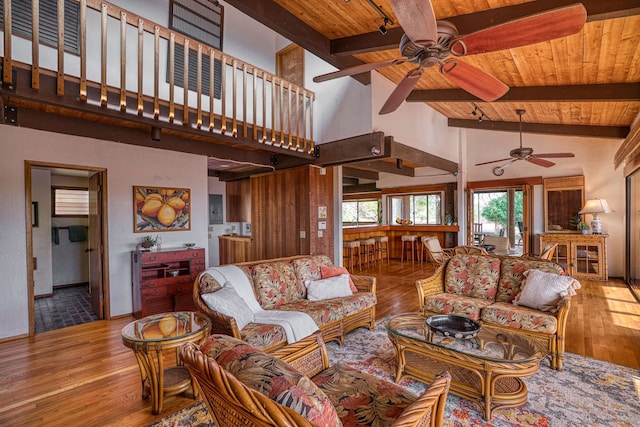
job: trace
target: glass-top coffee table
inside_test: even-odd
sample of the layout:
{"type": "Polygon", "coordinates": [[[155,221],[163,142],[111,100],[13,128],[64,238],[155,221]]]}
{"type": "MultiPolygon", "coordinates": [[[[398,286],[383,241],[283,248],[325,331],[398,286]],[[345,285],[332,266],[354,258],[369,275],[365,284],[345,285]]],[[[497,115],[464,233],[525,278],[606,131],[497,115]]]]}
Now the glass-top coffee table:
{"type": "Polygon", "coordinates": [[[193,398],[197,397],[188,369],[182,365],[176,353],[176,365],[165,368],[163,355],[168,350],[175,350],[183,344],[189,342],[201,343],[209,334],[211,323],[208,317],[198,312],[172,312],[148,316],[130,323],[124,327],[121,334],[123,343],[134,351],[140,369],[142,384],[142,398],[151,397],[152,409],[152,414],[159,414],[162,410],[164,396],[178,394],[190,389],[193,393],[193,398]]]}
{"type": "Polygon", "coordinates": [[[403,313],[390,318],[386,326],[389,338],[396,348],[396,383],[406,376],[429,384],[438,372],[448,370],[452,378],[450,390],[453,394],[478,403],[484,412],[485,419],[490,420],[494,410],[506,407],[515,407],[526,403],[528,395],[526,385],[521,378],[530,376],[537,371],[544,354],[540,344],[521,334],[483,325],[475,338],[467,339],[457,339],[432,332],[425,323],[426,317],[418,313],[403,313]]]}

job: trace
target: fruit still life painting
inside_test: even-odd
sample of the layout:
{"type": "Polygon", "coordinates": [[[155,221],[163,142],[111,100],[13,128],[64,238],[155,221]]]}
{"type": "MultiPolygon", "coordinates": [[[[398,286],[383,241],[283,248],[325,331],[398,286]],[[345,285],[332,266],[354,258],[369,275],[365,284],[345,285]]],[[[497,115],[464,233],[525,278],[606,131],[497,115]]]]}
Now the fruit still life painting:
{"type": "Polygon", "coordinates": [[[161,188],[134,186],[134,204],[135,208],[134,217],[134,232],[163,231],[177,231],[190,230],[190,190],[182,188],[161,188]]]}

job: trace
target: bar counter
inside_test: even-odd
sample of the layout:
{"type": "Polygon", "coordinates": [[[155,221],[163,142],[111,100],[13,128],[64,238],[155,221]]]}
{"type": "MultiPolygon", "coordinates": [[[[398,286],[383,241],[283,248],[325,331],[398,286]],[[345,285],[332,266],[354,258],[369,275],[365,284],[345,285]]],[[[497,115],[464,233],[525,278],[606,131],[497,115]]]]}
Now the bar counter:
{"type": "Polygon", "coordinates": [[[400,259],[401,257],[401,236],[410,234],[419,236],[432,235],[437,236],[442,247],[453,247],[457,245],[457,234],[459,230],[459,226],[435,225],[380,225],[376,226],[343,227],[343,240],[348,241],[369,238],[375,236],[389,236],[389,245],[390,257],[400,259]]]}

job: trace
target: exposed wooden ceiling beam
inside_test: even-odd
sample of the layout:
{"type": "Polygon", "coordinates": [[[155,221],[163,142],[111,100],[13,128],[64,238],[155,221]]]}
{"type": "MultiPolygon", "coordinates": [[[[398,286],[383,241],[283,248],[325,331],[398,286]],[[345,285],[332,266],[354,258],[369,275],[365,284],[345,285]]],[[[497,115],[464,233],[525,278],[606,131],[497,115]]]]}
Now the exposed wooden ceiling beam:
{"type": "Polygon", "coordinates": [[[428,167],[431,167],[450,172],[454,172],[458,170],[458,164],[452,161],[443,158],[417,149],[394,141],[390,146],[389,157],[398,159],[402,159],[428,167]]]}
{"type": "MultiPolygon", "coordinates": [[[[495,25],[551,9],[576,3],[576,0],[538,0],[514,5],[480,11],[467,14],[443,18],[453,23],[461,34],[468,34],[495,25]]],[[[398,48],[403,31],[400,27],[389,29],[386,36],[382,36],[378,31],[332,40],[330,44],[330,54],[336,56],[357,54],[398,48]]],[[[640,6],[637,0],[584,0],[580,2],[587,8],[587,21],[596,21],[640,14],[640,6]]]]}
{"type": "Polygon", "coordinates": [[[218,158],[249,162],[269,168],[270,164],[270,154],[259,151],[250,151],[245,149],[202,142],[163,133],[159,142],[151,139],[149,129],[145,127],[121,127],[108,123],[89,121],[84,118],[54,115],[47,112],[25,108],[18,108],[18,126],[58,133],[92,138],[100,140],[113,141],[132,145],[176,151],[209,156],[214,156],[218,158]]]}
{"type": "MultiPolygon", "coordinates": [[[[259,22],[297,44],[332,65],[340,69],[361,64],[363,62],[351,56],[333,57],[330,51],[330,40],[312,28],[272,0],[226,0],[226,3],[237,9],[241,12],[259,22]]],[[[365,73],[352,77],[364,84],[370,84],[370,73],[365,73]]]]}
{"type": "Polygon", "coordinates": [[[364,168],[387,173],[406,176],[411,177],[416,177],[415,169],[410,167],[404,166],[402,168],[398,168],[396,164],[389,163],[384,161],[369,161],[365,162],[359,162],[352,164],[359,168],[364,168]]]}
{"type": "Polygon", "coordinates": [[[374,133],[365,134],[321,144],[316,145],[319,150],[319,156],[315,163],[323,167],[332,166],[349,163],[356,161],[369,160],[384,156],[385,152],[385,148],[384,143],[385,137],[382,132],[372,132],[374,133]]]}
{"type": "Polygon", "coordinates": [[[349,185],[349,186],[353,185],[357,185],[359,184],[359,180],[358,178],[350,177],[344,175],[344,169],[343,172],[342,185],[345,186],[349,185]]]}
{"type": "MultiPolygon", "coordinates": [[[[582,101],[598,102],[633,101],[640,101],[640,83],[625,83],[623,84],[601,84],[558,86],[513,87],[502,97],[494,101],[494,103],[505,102],[528,101],[532,102],[539,101],[555,101],[559,102],[582,101]]],[[[483,102],[482,100],[461,89],[435,89],[433,90],[413,90],[407,98],[407,102],[483,102]]]]}
{"type": "Polygon", "coordinates": [[[343,194],[368,193],[382,191],[376,187],[376,183],[368,183],[370,184],[351,185],[347,186],[343,186],[343,194]]]}
{"type": "MultiPolygon", "coordinates": [[[[575,125],[567,125],[536,123],[522,123],[522,128],[523,132],[528,133],[550,134],[612,138],[617,138],[624,139],[629,132],[630,128],[625,126],[597,126],[575,125]]],[[[455,127],[486,130],[519,132],[519,123],[515,122],[508,122],[484,121],[460,119],[448,119],[448,127],[455,127]]]]}
{"type": "Polygon", "coordinates": [[[372,180],[376,181],[379,180],[379,173],[375,171],[366,170],[343,166],[342,169],[343,177],[350,177],[363,179],[372,180]]]}

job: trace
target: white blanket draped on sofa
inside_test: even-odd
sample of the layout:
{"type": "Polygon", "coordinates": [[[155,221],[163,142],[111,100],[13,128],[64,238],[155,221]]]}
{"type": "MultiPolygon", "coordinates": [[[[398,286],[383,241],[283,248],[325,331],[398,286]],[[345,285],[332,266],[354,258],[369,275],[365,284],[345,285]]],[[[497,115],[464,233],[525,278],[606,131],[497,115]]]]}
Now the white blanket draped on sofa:
{"type": "Polygon", "coordinates": [[[253,313],[253,322],[265,324],[275,324],[281,326],[285,331],[288,343],[292,343],[308,336],[319,329],[313,319],[306,313],[294,311],[265,310],[261,307],[256,299],[252,286],[244,271],[235,265],[224,265],[226,266],[212,267],[207,270],[210,275],[220,283],[226,286],[230,284],[249,307],[253,313]]]}

